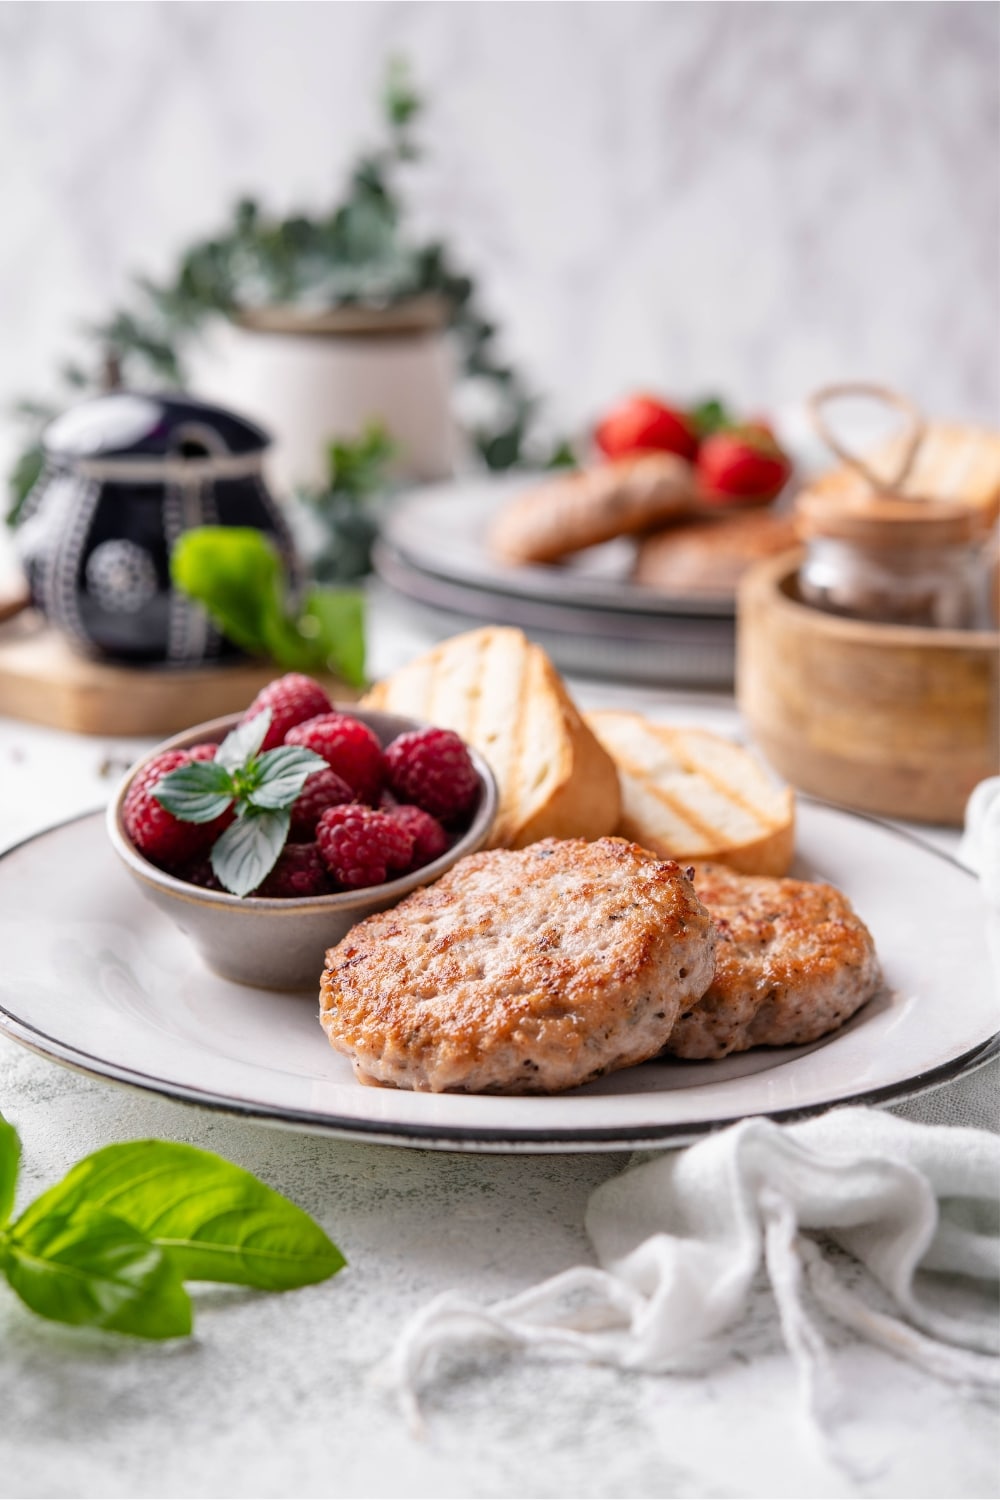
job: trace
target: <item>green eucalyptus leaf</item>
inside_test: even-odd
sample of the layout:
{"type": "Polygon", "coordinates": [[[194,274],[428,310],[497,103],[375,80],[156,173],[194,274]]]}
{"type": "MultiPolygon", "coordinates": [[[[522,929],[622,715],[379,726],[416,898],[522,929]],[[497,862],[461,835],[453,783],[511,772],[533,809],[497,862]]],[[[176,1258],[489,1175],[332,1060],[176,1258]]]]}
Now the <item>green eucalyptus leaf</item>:
{"type": "Polygon", "coordinates": [[[291,746],[280,746],[263,754],[257,763],[257,782],[248,799],[255,807],[271,810],[279,810],[291,806],[302,790],[309,775],[326,767],[327,763],[323,757],[303,747],[291,746]]]}
{"type": "Polygon", "coordinates": [[[211,853],[211,862],[214,873],[226,890],[240,897],[250,894],[264,879],[276,863],[286,840],[290,824],[290,814],[287,809],[258,811],[252,807],[246,807],[234,823],[216,840],[211,853]]]}
{"type": "Polygon", "coordinates": [[[227,772],[243,768],[251,758],[257,755],[270,727],[272,718],[271,710],[266,708],[249,720],[236,726],[224,739],[217,750],[214,764],[222,766],[227,772]]]}
{"type": "Polygon", "coordinates": [[[235,791],[229,770],[217,761],[194,762],[167,773],[151,790],[152,796],[172,815],[182,821],[197,823],[209,822],[220,816],[231,805],[235,791]]]}
{"type": "Polygon", "coordinates": [[[154,1339],[184,1336],[192,1330],[191,1306],[174,1260],[126,1219],[84,1201],[63,1211],[39,1212],[37,1202],[11,1229],[4,1242],[5,1272],[11,1287],[32,1310],[47,1319],[77,1325],[89,1325],[154,1339]]]}
{"type": "Polygon", "coordinates": [[[142,1140],[108,1146],[81,1160],[64,1179],[33,1206],[44,1212],[76,1210],[88,1203],[125,1219],[169,1255],[182,1279],[230,1282],[271,1290],[282,1290],[326,1280],[345,1264],[343,1256],[322,1230],[304,1211],[246,1171],[213,1154],[188,1145],[152,1140],[142,1140]]]}
{"type": "Polygon", "coordinates": [[[16,1130],[0,1114],[0,1229],[6,1223],[13,1208],[20,1158],[20,1142],[16,1130]]]}

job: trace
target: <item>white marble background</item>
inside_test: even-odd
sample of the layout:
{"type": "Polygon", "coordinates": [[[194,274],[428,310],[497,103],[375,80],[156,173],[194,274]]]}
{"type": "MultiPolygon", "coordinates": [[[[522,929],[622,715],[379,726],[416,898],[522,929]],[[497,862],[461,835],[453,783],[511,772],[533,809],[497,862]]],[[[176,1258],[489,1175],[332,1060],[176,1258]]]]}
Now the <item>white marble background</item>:
{"type": "Polygon", "coordinates": [[[250,190],[278,207],[320,206],[339,185],[358,144],[376,133],[375,88],[387,54],[405,52],[432,105],[423,129],[428,158],[412,172],[408,191],[418,223],[448,236],[482,281],[514,356],[550,400],[552,422],[579,424],[622,390],[647,383],[683,397],[718,388],[756,409],[792,402],[827,377],[874,376],[906,388],[934,412],[996,421],[999,399],[998,9],[991,4],[383,3],[12,3],[0,4],[0,174],[4,207],[0,251],[0,408],[21,392],[43,392],[78,323],[106,312],[134,270],[162,271],[184,242],[213,228],[236,195],[250,190]]]}

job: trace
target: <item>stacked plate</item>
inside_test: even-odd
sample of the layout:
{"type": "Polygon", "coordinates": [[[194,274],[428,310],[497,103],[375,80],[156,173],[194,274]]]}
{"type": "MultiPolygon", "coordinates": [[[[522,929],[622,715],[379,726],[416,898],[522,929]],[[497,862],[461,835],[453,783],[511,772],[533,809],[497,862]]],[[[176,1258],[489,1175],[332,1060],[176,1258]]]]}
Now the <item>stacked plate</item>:
{"type": "Polygon", "coordinates": [[[734,678],[735,596],[668,595],[628,582],[634,545],[625,539],[589,549],[563,566],[509,566],[491,557],[484,538],[495,510],[534,479],[522,475],[516,479],[470,478],[415,491],[399,501],[387,521],[375,554],[375,568],[385,587],[406,599],[425,628],[440,636],[487,623],[519,626],[545,648],[563,672],[647,683],[728,687],[734,678]]]}

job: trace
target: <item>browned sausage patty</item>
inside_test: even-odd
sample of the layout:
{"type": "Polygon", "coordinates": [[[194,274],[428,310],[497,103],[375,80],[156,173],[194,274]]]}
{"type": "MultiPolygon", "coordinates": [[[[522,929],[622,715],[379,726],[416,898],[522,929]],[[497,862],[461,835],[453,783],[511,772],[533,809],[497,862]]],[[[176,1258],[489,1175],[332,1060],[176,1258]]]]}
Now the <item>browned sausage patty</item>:
{"type": "Polygon", "coordinates": [[[695,873],[695,889],[714,920],[719,937],[714,978],[708,990],[678,1022],[667,1043],[666,1052],[688,1059],[715,1059],[759,1045],[786,1046],[808,1044],[841,1025],[875,994],[882,980],[872,937],[843,895],[829,884],[739,875],[720,866],[703,865],[695,873]]]}
{"type": "Polygon", "coordinates": [[[329,953],[321,985],[321,1021],[333,1046],[352,1058],[359,1079],[413,1090],[506,1093],[557,1092],[660,1053],[678,1017],[704,991],[713,974],[715,937],[708,915],[679,867],[621,839],[548,840],[518,850],[493,850],[463,858],[438,883],[415,892],[396,907],[363,920],[329,953]]]}

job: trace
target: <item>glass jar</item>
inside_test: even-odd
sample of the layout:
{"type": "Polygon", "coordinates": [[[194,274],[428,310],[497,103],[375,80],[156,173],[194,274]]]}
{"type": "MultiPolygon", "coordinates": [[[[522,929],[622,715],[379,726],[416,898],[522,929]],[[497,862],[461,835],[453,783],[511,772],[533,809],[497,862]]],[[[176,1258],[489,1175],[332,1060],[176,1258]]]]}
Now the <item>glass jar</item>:
{"type": "Polygon", "coordinates": [[[987,519],[970,507],[884,495],[849,500],[816,491],[799,496],[795,524],[807,550],[799,574],[799,594],[805,602],[833,613],[874,622],[947,628],[985,628],[989,622],[989,589],[991,554],[987,519]]]}

